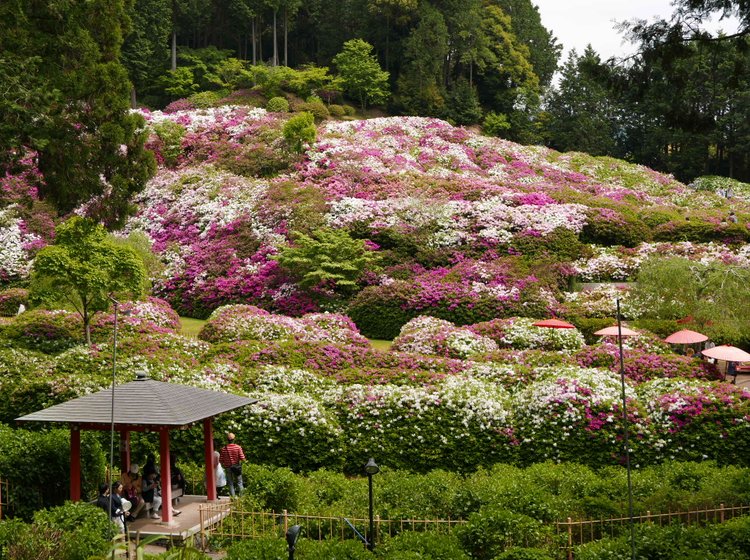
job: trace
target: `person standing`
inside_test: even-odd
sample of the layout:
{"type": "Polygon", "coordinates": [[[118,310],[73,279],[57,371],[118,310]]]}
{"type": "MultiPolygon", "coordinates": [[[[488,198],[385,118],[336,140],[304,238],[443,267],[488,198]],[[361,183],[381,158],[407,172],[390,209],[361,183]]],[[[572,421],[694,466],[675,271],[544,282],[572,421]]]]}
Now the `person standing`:
{"type": "Polygon", "coordinates": [[[243,450],[239,445],[235,443],[235,434],[230,432],[227,436],[228,443],[221,449],[219,461],[226,473],[226,477],[229,488],[230,496],[235,497],[235,483],[237,486],[237,494],[241,495],[243,490],[242,467],[242,461],[246,460],[243,450]]]}
{"type": "Polygon", "coordinates": [[[226,474],[223,467],[220,462],[220,453],[217,448],[216,442],[214,447],[213,458],[213,464],[217,499],[221,494],[221,489],[227,485],[227,481],[226,474]]]}

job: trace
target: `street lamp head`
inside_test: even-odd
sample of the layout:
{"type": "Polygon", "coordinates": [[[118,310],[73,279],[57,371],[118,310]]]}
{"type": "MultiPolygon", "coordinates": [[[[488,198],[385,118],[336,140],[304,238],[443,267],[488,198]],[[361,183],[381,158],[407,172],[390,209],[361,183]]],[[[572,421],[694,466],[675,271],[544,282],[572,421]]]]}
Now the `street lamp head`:
{"type": "Polygon", "coordinates": [[[377,474],[378,474],[379,470],[378,466],[375,462],[373,458],[370,458],[364,467],[365,473],[370,476],[377,474]]]}
{"type": "Polygon", "coordinates": [[[295,547],[296,543],[300,536],[302,528],[299,524],[289,527],[286,533],[286,539],[289,547],[295,547]]]}

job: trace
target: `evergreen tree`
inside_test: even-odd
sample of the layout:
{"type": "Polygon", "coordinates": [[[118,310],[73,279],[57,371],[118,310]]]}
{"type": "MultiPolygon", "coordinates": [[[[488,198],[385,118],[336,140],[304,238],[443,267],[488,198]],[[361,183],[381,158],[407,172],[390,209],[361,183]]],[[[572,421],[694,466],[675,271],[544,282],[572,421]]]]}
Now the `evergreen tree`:
{"type": "Polygon", "coordinates": [[[617,127],[613,96],[608,87],[607,80],[608,69],[602,64],[599,56],[589,44],[582,56],[578,56],[575,50],[571,51],[563,67],[559,86],[554,89],[549,99],[547,109],[550,115],[550,140],[552,147],[561,151],[581,151],[597,155],[612,155],[616,152],[615,140],[617,127]]]}
{"type": "Polygon", "coordinates": [[[32,149],[38,154],[38,166],[46,178],[39,195],[55,203],[63,213],[96,195],[103,195],[108,202],[101,205],[108,223],[119,223],[127,213],[129,196],[143,187],[155,168],[153,155],[143,149],[142,118],[128,113],[129,84],[125,70],[119,60],[121,44],[130,22],[126,12],[133,6],[124,0],[93,0],[86,2],[70,2],[63,0],[8,0],[0,6],[0,51],[5,62],[2,66],[16,89],[42,89],[46,91],[28,107],[1,105],[21,126],[15,133],[0,138],[0,146],[13,155],[5,160],[19,159],[32,149]],[[17,75],[35,67],[38,75],[34,78],[17,75]],[[32,127],[24,127],[23,123],[33,123],[32,127]]]}
{"type": "Polygon", "coordinates": [[[346,93],[354,99],[358,99],[361,107],[364,110],[368,104],[377,104],[384,103],[389,95],[388,73],[382,70],[376,58],[372,53],[373,46],[361,39],[353,39],[345,43],[342,51],[332,59],[338,70],[346,93]]]}

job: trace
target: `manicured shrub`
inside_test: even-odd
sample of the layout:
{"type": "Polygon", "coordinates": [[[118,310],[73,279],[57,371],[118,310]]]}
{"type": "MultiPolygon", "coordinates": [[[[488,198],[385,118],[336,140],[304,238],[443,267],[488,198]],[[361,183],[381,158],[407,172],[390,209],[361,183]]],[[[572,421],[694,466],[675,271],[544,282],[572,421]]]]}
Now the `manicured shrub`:
{"type": "Polygon", "coordinates": [[[28,297],[28,290],[21,288],[11,288],[6,290],[0,291],[0,316],[11,317],[16,315],[21,305],[27,307],[29,306],[28,297]]]}
{"type": "Polygon", "coordinates": [[[474,558],[478,560],[493,560],[506,551],[515,547],[532,547],[543,543],[546,537],[551,534],[551,530],[540,522],[528,516],[514,513],[506,509],[490,506],[486,506],[470,516],[467,524],[459,527],[455,530],[456,534],[464,549],[474,558]]]}
{"type": "Polygon", "coordinates": [[[266,109],[271,112],[289,112],[289,102],[283,97],[273,97],[267,102],[266,109]]]}
{"type": "Polygon", "coordinates": [[[204,109],[216,106],[225,95],[228,92],[222,91],[204,91],[190,95],[188,99],[193,106],[199,109],[204,109]]]}
{"type": "Polygon", "coordinates": [[[737,223],[719,224],[691,219],[664,223],[654,228],[653,235],[654,240],[661,241],[684,242],[684,241],[699,242],[721,241],[725,243],[747,243],[750,239],[750,230],[742,224],[737,223]]]}
{"type": "Polygon", "coordinates": [[[314,116],[315,122],[319,122],[323,121],[329,117],[329,112],[327,107],[320,99],[299,104],[296,108],[296,112],[306,112],[311,114],[314,116]]]}
{"type": "Polygon", "coordinates": [[[341,105],[336,104],[332,104],[328,106],[328,110],[331,116],[337,118],[343,118],[346,114],[345,108],[341,105]]]}
{"type": "Polygon", "coordinates": [[[355,107],[347,104],[345,104],[344,106],[343,104],[344,111],[346,116],[352,117],[356,116],[357,111],[355,107]]]}
{"type": "Polygon", "coordinates": [[[626,247],[634,247],[651,237],[651,230],[636,217],[628,213],[608,208],[597,208],[589,211],[588,220],[581,233],[581,240],[585,243],[594,243],[604,245],[622,245],[626,247]]]}
{"type": "Polygon", "coordinates": [[[226,560],[286,560],[288,557],[288,548],[286,542],[283,538],[263,537],[249,540],[243,540],[233,544],[227,549],[226,560]]]}
{"type": "Polygon", "coordinates": [[[554,560],[554,557],[548,551],[538,548],[514,547],[496,556],[494,560],[554,560]]]}

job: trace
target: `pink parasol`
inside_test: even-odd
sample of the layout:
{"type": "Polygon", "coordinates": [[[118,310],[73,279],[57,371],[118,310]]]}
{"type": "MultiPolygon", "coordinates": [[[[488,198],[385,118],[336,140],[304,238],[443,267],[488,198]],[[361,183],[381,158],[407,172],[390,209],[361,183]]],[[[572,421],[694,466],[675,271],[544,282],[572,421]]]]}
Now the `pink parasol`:
{"type": "Polygon", "coordinates": [[[665,342],[673,344],[690,344],[703,342],[709,339],[707,336],[691,330],[684,329],[676,332],[668,336],[665,340],[665,342]]]}
{"type": "Polygon", "coordinates": [[[559,319],[553,318],[538,321],[533,323],[533,326],[548,328],[556,328],[569,329],[576,328],[575,325],[559,319]]]}
{"type": "MultiPolygon", "coordinates": [[[[619,336],[619,331],[617,325],[613,326],[607,327],[593,333],[598,336],[619,336]]],[[[639,333],[630,329],[621,326],[622,337],[631,336],[638,336],[639,333]]]]}
{"type": "Polygon", "coordinates": [[[750,362],[750,354],[737,347],[726,345],[718,346],[712,348],[703,350],[702,353],[705,356],[716,359],[731,362],[750,362]]]}

